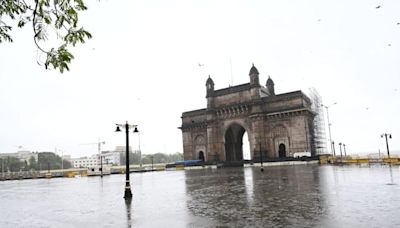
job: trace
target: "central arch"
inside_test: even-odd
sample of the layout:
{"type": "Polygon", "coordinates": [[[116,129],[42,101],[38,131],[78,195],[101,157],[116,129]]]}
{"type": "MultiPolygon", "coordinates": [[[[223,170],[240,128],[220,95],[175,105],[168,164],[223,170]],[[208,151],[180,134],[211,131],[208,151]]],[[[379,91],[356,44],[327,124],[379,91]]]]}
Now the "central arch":
{"type": "Polygon", "coordinates": [[[235,124],[230,125],[228,129],[226,130],[225,135],[225,155],[226,161],[230,162],[235,161],[243,161],[243,137],[246,131],[245,128],[238,124],[234,123],[235,124]]]}

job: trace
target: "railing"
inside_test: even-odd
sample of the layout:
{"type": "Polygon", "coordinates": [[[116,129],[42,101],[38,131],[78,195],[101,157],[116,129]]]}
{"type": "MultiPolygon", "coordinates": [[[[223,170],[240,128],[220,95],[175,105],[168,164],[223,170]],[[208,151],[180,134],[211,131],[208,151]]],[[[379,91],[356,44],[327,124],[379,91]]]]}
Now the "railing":
{"type": "Polygon", "coordinates": [[[395,155],[394,155],[389,158],[385,156],[386,157],[373,157],[366,155],[364,156],[341,156],[343,157],[337,156],[320,156],[320,163],[323,164],[387,164],[400,165],[400,158],[399,158],[395,155]]]}
{"type": "Polygon", "coordinates": [[[77,175],[81,175],[82,176],[86,175],[86,169],[70,169],[66,170],[61,170],[39,171],[30,171],[8,172],[1,172],[0,175],[0,181],[11,180],[31,179],[46,178],[67,177],[73,177],[77,175]]]}

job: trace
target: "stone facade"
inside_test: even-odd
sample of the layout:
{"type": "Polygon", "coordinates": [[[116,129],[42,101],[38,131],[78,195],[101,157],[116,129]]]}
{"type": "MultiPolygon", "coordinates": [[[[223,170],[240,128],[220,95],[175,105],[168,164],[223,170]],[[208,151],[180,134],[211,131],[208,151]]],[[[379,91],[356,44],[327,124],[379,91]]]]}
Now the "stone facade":
{"type": "Polygon", "coordinates": [[[311,101],[303,92],[297,91],[281,94],[275,94],[274,84],[271,78],[268,79],[265,87],[259,84],[259,73],[254,64],[249,72],[250,83],[243,84],[214,91],[214,81],[209,77],[206,83],[207,108],[203,109],[185,112],[182,115],[182,125],[184,160],[204,159],[206,161],[243,161],[243,136],[246,131],[249,139],[251,158],[257,160],[262,156],[264,158],[293,157],[296,152],[310,152],[313,156],[315,152],[313,145],[313,120],[314,114],[311,110],[311,101]]]}

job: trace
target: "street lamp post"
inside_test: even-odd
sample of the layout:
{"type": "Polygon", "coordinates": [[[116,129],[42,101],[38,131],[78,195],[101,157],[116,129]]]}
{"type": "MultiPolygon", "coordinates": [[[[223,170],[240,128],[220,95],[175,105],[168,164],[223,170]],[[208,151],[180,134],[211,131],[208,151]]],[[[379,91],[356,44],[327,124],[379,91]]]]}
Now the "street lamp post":
{"type": "Polygon", "coordinates": [[[338,142],[340,149],[340,153],[341,161],[342,163],[342,146],[341,148],[342,144],[340,141],[339,143],[338,142]]]}
{"type": "Polygon", "coordinates": [[[343,144],[344,151],[345,159],[347,156],[346,151],[346,147],[345,146],[347,145],[343,144]]]}
{"type": "Polygon", "coordinates": [[[334,144],[332,140],[331,133],[331,127],[330,129],[331,124],[329,120],[329,114],[328,109],[332,106],[337,104],[337,102],[334,103],[328,106],[326,106],[322,104],[320,105],[324,107],[325,107],[327,115],[328,125],[329,134],[329,138],[331,146],[331,153],[333,153],[333,156],[337,156],[335,155],[334,144]]]}
{"type": "Polygon", "coordinates": [[[126,122],[125,124],[116,124],[116,132],[121,132],[121,129],[119,128],[123,128],[125,129],[126,137],[126,169],[125,174],[126,172],[126,177],[125,188],[124,197],[126,200],[130,200],[132,197],[132,195],[130,183],[130,177],[129,158],[129,130],[130,128],[134,128],[134,133],[138,133],[137,125],[129,125],[127,121],[126,122]]]}
{"type": "Polygon", "coordinates": [[[331,143],[331,148],[333,152],[335,158],[335,144],[333,140],[331,143]]]}
{"type": "Polygon", "coordinates": [[[388,141],[388,136],[391,140],[392,136],[390,133],[385,133],[381,135],[381,138],[385,137],[387,150],[388,158],[390,158],[390,155],[388,141]]]}

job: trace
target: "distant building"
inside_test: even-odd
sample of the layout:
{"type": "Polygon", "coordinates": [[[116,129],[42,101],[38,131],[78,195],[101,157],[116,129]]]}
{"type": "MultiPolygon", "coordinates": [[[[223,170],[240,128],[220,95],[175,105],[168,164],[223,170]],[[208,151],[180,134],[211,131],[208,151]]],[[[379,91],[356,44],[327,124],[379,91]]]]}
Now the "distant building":
{"type": "Polygon", "coordinates": [[[71,162],[71,158],[72,160],[71,155],[63,155],[62,158],[64,160],[71,162]]]}
{"type": "Polygon", "coordinates": [[[74,168],[94,167],[95,166],[100,165],[100,161],[99,156],[100,155],[96,154],[89,157],[71,158],[71,161],[74,168]]]}
{"type": "Polygon", "coordinates": [[[34,153],[28,150],[20,150],[22,151],[18,151],[15,153],[4,153],[0,154],[0,158],[14,157],[19,159],[21,162],[25,162],[28,164],[30,164],[30,161],[32,157],[37,161],[38,159],[38,153],[34,153]]]}
{"type": "MultiPolygon", "coordinates": [[[[116,152],[126,152],[126,146],[116,146],[115,151],[116,152]]],[[[132,152],[132,148],[133,147],[129,146],[129,152],[132,152]]]]}
{"type": "MultiPolygon", "coordinates": [[[[101,152],[102,162],[104,166],[106,164],[111,165],[121,165],[121,156],[125,156],[126,151],[126,147],[124,146],[117,146],[114,151],[103,151],[101,152]]],[[[69,158],[74,168],[78,168],[100,166],[101,164],[100,155],[98,154],[94,154],[93,156],[87,157],[73,158],[69,158]]],[[[129,151],[132,152],[132,147],[129,147],[129,151]]],[[[65,160],[69,160],[66,157],[65,160]]]]}
{"type": "Polygon", "coordinates": [[[103,151],[102,150],[101,155],[103,159],[103,164],[120,165],[120,152],[116,151],[103,151]]]}

